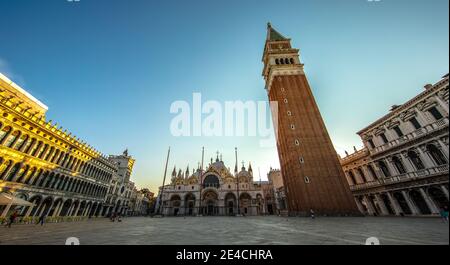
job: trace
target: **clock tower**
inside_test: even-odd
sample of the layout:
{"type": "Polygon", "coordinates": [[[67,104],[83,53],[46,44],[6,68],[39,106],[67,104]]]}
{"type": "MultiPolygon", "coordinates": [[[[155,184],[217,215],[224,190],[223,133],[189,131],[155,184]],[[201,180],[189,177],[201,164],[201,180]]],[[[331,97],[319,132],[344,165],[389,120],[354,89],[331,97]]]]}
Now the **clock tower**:
{"type": "Polygon", "coordinates": [[[269,101],[278,102],[278,111],[273,113],[275,127],[277,139],[277,145],[281,169],[287,200],[289,215],[309,215],[311,210],[320,215],[360,215],[339,162],[337,154],[333,146],[309,85],[299,58],[299,50],[291,47],[291,40],[286,38],[274,29],[269,23],[267,27],[267,36],[264,49],[263,61],[264,65],[263,74],[266,84],[269,101]]]}

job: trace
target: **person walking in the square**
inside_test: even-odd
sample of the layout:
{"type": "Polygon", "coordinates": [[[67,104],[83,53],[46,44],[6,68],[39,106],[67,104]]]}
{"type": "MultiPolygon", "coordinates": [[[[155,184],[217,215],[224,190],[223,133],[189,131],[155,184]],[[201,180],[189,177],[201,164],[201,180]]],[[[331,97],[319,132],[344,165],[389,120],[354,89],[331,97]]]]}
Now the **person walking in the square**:
{"type": "Polygon", "coordinates": [[[41,226],[43,226],[47,215],[43,212],[39,218],[38,222],[37,223],[37,224],[41,224],[41,226]]]}
{"type": "Polygon", "coordinates": [[[110,220],[113,222],[115,222],[116,216],[116,212],[115,212],[111,214],[110,220]]]}
{"type": "Polygon", "coordinates": [[[445,206],[441,209],[440,213],[441,217],[444,222],[448,223],[449,215],[448,207],[446,206],[445,206]]]}
{"type": "Polygon", "coordinates": [[[15,221],[18,216],[18,211],[16,210],[10,215],[9,220],[8,224],[7,222],[7,227],[11,228],[11,226],[15,221]]]}
{"type": "Polygon", "coordinates": [[[312,219],[315,219],[315,213],[312,208],[311,210],[310,208],[310,215],[312,219]]]}

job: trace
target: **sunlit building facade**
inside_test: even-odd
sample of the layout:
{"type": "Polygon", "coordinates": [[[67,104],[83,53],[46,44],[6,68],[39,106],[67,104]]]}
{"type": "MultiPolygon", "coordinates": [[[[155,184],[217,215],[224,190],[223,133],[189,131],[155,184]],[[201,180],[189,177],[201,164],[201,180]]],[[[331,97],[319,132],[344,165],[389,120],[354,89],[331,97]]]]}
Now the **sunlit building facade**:
{"type": "MultiPolygon", "coordinates": [[[[23,216],[39,216],[43,214],[50,216],[80,216],[99,215],[102,209],[103,201],[115,169],[114,164],[99,152],[70,133],[51,121],[46,120],[47,107],[42,103],[6,77],[0,74],[0,192],[6,192],[35,204],[35,207],[28,207],[21,209],[23,216]]],[[[8,209],[3,209],[2,215],[6,215],[8,209]]]]}
{"type": "Polygon", "coordinates": [[[444,207],[448,207],[449,199],[448,187],[449,179],[448,173],[449,151],[449,78],[448,74],[433,85],[427,84],[424,91],[402,105],[393,107],[388,114],[358,132],[363,142],[365,147],[341,159],[341,164],[360,211],[368,215],[437,215],[444,207]]]}
{"type": "MultiPolygon", "coordinates": [[[[45,119],[48,107],[5,76],[0,73],[0,192],[5,193],[26,201],[31,202],[34,206],[18,207],[14,204],[0,206],[0,216],[5,217],[13,211],[18,210],[21,217],[38,217],[44,215],[48,217],[82,217],[103,216],[109,214],[110,206],[105,200],[112,181],[121,178],[122,170],[115,159],[107,157],[50,120],[45,119]]],[[[126,187],[128,196],[138,202],[135,192],[135,187],[129,179],[131,172],[127,172],[125,176],[127,183],[126,187]]],[[[141,207],[139,202],[136,206],[141,207]]]]}
{"type": "Polygon", "coordinates": [[[141,212],[140,205],[144,197],[137,189],[134,183],[130,179],[135,161],[132,157],[128,155],[127,149],[122,155],[113,155],[109,156],[109,160],[114,163],[117,169],[117,173],[113,177],[106,199],[106,206],[107,210],[105,214],[110,215],[114,213],[124,215],[136,215],[141,212]]]}

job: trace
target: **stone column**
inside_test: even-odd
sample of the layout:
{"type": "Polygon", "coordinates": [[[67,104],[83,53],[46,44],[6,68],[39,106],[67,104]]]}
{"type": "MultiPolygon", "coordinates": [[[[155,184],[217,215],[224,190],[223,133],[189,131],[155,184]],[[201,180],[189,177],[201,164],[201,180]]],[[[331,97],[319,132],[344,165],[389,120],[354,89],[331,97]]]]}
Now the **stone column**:
{"type": "MultiPolygon", "coordinates": [[[[26,174],[27,172],[24,172],[24,163],[20,163],[19,166],[19,168],[11,178],[12,183],[13,182],[17,182],[18,178],[23,174],[26,174]]],[[[30,169],[26,170],[28,171],[30,169]]]]}
{"type": "MultiPolygon", "coordinates": [[[[86,216],[90,216],[93,215],[93,210],[95,210],[95,208],[93,204],[92,204],[86,214],[86,216]]],[[[97,208],[97,205],[96,206],[97,208]]]]}
{"type": "Polygon", "coordinates": [[[61,201],[61,204],[55,216],[60,216],[61,212],[64,207],[64,201],[61,201]]]}
{"type": "Polygon", "coordinates": [[[88,209],[88,205],[86,203],[85,207],[81,213],[80,216],[83,217],[85,216],[88,209]]]}
{"type": "Polygon", "coordinates": [[[37,212],[37,216],[39,217],[42,216],[43,213],[45,209],[46,205],[42,203],[41,202],[40,207],[37,212]]]}
{"type": "Polygon", "coordinates": [[[60,206],[61,208],[62,201],[59,201],[55,208],[54,213],[53,211],[52,217],[56,217],[58,213],[60,206]]]}
{"type": "Polygon", "coordinates": [[[393,163],[392,161],[392,157],[389,157],[384,160],[389,171],[390,171],[391,175],[391,177],[398,175],[399,175],[399,172],[398,172],[396,167],[391,163],[393,163]]]}
{"type": "Polygon", "coordinates": [[[419,188],[419,190],[425,201],[428,207],[432,214],[439,214],[439,212],[440,212],[438,208],[433,201],[425,191],[423,188],[419,188]]]}
{"type": "Polygon", "coordinates": [[[441,148],[442,152],[446,158],[448,162],[449,158],[449,149],[448,145],[445,144],[442,140],[438,139],[437,140],[437,141],[439,144],[441,148]]]}
{"type": "Polygon", "coordinates": [[[83,216],[88,216],[90,212],[90,211],[92,208],[92,204],[90,204],[87,208],[86,206],[83,216]]]}
{"type": "MultiPolygon", "coordinates": [[[[47,215],[45,216],[48,216],[50,212],[55,204],[55,203],[53,200],[49,207],[45,214],[47,215]]],[[[55,209],[56,211],[56,206],[55,209]]]]}
{"type": "Polygon", "coordinates": [[[29,137],[23,142],[22,146],[18,149],[19,152],[23,152],[26,147],[27,146],[29,141],[31,141],[30,137],[29,137]]]}
{"type": "Polygon", "coordinates": [[[398,139],[399,138],[393,131],[388,128],[384,127],[385,129],[384,133],[387,139],[388,139],[388,143],[390,143],[390,142],[398,139]]]}
{"type": "Polygon", "coordinates": [[[70,157],[69,154],[70,151],[66,151],[68,152],[63,152],[63,156],[61,158],[59,165],[64,168],[70,157]]]}
{"type": "Polygon", "coordinates": [[[448,201],[449,199],[449,192],[445,185],[441,185],[440,187],[441,189],[445,195],[448,201]]]}
{"type": "Polygon", "coordinates": [[[364,201],[368,210],[368,214],[374,216],[376,212],[375,208],[374,207],[374,206],[371,201],[367,195],[364,195],[363,198],[364,201]]]}
{"type": "Polygon", "coordinates": [[[428,119],[425,115],[420,109],[416,108],[417,117],[419,121],[419,122],[422,126],[423,127],[427,124],[429,124],[430,123],[428,119]]]}
{"type": "Polygon", "coordinates": [[[40,203],[35,206],[36,210],[33,215],[33,217],[38,216],[40,208],[42,204],[42,200],[39,202],[40,203]]]}
{"type": "Polygon", "coordinates": [[[361,167],[365,175],[369,182],[370,181],[374,181],[376,180],[376,176],[373,176],[371,172],[369,170],[367,166],[368,165],[362,165],[361,167]]]}
{"type": "Polygon", "coordinates": [[[77,216],[77,214],[80,208],[81,204],[80,202],[79,202],[75,211],[72,216],[77,216]]]}
{"type": "Polygon", "coordinates": [[[435,167],[435,165],[433,161],[426,150],[426,146],[420,146],[417,150],[419,153],[421,160],[422,160],[425,167],[426,168],[430,168],[435,167]]]}
{"type": "Polygon", "coordinates": [[[46,156],[52,151],[51,148],[51,147],[52,146],[48,145],[47,149],[43,151],[43,153],[41,155],[41,159],[44,160],[45,160],[46,156]]]}
{"type": "Polygon", "coordinates": [[[1,139],[0,144],[1,145],[3,145],[9,137],[12,132],[13,132],[13,128],[11,127],[9,128],[11,128],[9,132],[4,135],[3,139],[1,139]]]}
{"type": "Polygon", "coordinates": [[[26,173],[24,175],[21,181],[21,183],[28,183],[28,182],[32,176],[32,175],[34,172],[33,173],[31,166],[26,173]]]}
{"type": "Polygon", "coordinates": [[[42,173],[43,174],[44,171],[40,172],[39,171],[37,168],[33,175],[31,175],[29,180],[28,183],[28,184],[33,185],[34,181],[35,182],[37,183],[37,179],[39,179],[39,177],[42,173]]]}
{"type": "Polygon", "coordinates": [[[1,217],[7,217],[7,215],[12,205],[13,204],[8,204],[4,210],[3,211],[1,217]]]}
{"type": "MultiPolygon", "coordinates": [[[[261,200],[261,202],[260,202],[262,205],[262,215],[266,215],[266,201],[265,200],[261,200]]],[[[226,208],[224,205],[224,210],[226,208]]]]}
{"type": "Polygon", "coordinates": [[[389,215],[389,212],[381,196],[379,195],[381,194],[375,194],[375,197],[380,208],[382,216],[383,215],[389,215]]]}
{"type": "Polygon", "coordinates": [[[418,215],[419,213],[419,211],[412,200],[409,196],[409,195],[406,191],[402,190],[404,191],[401,191],[403,196],[404,196],[405,200],[409,207],[411,211],[412,215],[418,215]]]}
{"type": "Polygon", "coordinates": [[[111,212],[112,206],[111,206],[107,207],[107,208],[105,216],[108,216],[111,212]]]}
{"type": "Polygon", "coordinates": [[[25,215],[25,217],[31,216],[30,215],[31,213],[35,206],[36,207],[38,206],[36,205],[32,206],[29,206],[29,207],[25,215]]]}
{"type": "MultiPolygon", "coordinates": [[[[5,182],[8,178],[8,176],[13,168],[14,168],[15,164],[15,162],[12,162],[11,165],[8,166],[5,170],[3,174],[4,178],[3,176],[3,180],[5,180],[5,182]]],[[[14,173],[17,174],[17,173],[18,172],[14,173]]]]}
{"type": "Polygon", "coordinates": [[[403,211],[400,206],[398,202],[395,197],[390,193],[392,192],[386,192],[387,195],[390,201],[396,216],[402,215],[403,211]]]}
{"type": "Polygon", "coordinates": [[[59,161],[61,157],[64,153],[65,152],[61,151],[59,153],[55,155],[55,156],[52,160],[53,162],[51,163],[59,164],[57,163],[61,161],[59,161]]]}
{"type": "Polygon", "coordinates": [[[101,202],[98,206],[96,213],[96,217],[100,217],[99,216],[101,217],[104,209],[104,207],[102,203],[101,202]]]}
{"type": "Polygon", "coordinates": [[[44,151],[43,149],[45,149],[45,144],[46,143],[42,142],[40,147],[37,148],[35,154],[36,157],[40,157],[40,155],[39,155],[42,149],[44,151]]]}
{"type": "Polygon", "coordinates": [[[92,209],[91,208],[91,213],[90,211],[89,215],[95,217],[97,209],[99,206],[98,202],[95,207],[92,209]]]}
{"type": "Polygon", "coordinates": [[[71,205],[70,205],[68,210],[66,214],[66,216],[71,216],[73,211],[74,206],[74,202],[72,201],[71,205]]]}
{"type": "Polygon", "coordinates": [[[355,185],[351,179],[347,171],[344,171],[344,174],[346,178],[346,180],[350,187],[351,186],[355,185]]]}
{"type": "Polygon", "coordinates": [[[359,210],[362,214],[366,215],[367,213],[364,208],[360,200],[358,200],[360,199],[356,197],[354,198],[356,203],[359,210]]]}
{"type": "Polygon", "coordinates": [[[39,145],[39,141],[37,139],[35,142],[31,144],[29,149],[28,149],[26,153],[29,155],[31,155],[31,154],[35,147],[37,147],[39,145]]]}
{"type": "Polygon", "coordinates": [[[384,176],[376,163],[372,162],[369,164],[371,164],[375,172],[376,176],[374,176],[375,178],[380,179],[380,180],[384,178],[384,176]]]}
{"type": "Polygon", "coordinates": [[[400,155],[401,158],[406,170],[406,172],[414,172],[415,170],[415,168],[408,156],[407,153],[408,152],[402,152],[400,155]]]}
{"type": "Polygon", "coordinates": [[[434,97],[438,103],[443,111],[445,112],[443,116],[448,116],[449,114],[449,109],[448,111],[449,107],[448,104],[443,101],[445,100],[442,100],[436,93],[434,97]]]}
{"type": "MultiPolygon", "coordinates": [[[[362,183],[366,183],[364,176],[360,174],[359,170],[356,168],[357,169],[352,169],[352,171],[357,180],[358,184],[360,183],[364,184],[362,183]]],[[[364,175],[364,172],[363,173],[364,175]]]]}

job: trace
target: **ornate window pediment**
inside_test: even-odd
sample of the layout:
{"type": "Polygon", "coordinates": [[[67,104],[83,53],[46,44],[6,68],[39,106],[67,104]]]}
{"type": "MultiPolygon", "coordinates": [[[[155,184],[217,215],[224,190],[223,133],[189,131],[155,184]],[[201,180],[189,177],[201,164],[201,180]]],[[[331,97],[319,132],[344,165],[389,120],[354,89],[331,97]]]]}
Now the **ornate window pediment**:
{"type": "Polygon", "coordinates": [[[379,135],[385,132],[385,129],[381,127],[377,128],[376,128],[374,132],[374,135],[378,136],[379,135]]]}
{"type": "Polygon", "coordinates": [[[421,111],[425,111],[430,108],[436,105],[437,103],[435,101],[429,100],[425,100],[417,104],[417,108],[421,111]]]}
{"type": "Polygon", "coordinates": [[[387,122],[385,123],[387,124],[385,124],[388,129],[391,129],[395,127],[400,125],[400,121],[396,119],[392,119],[394,120],[391,120],[387,122]]]}
{"type": "Polygon", "coordinates": [[[402,112],[399,117],[403,122],[405,122],[409,120],[417,115],[416,111],[412,110],[410,110],[408,111],[402,112]]]}
{"type": "Polygon", "coordinates": [[[449,100],[449,88],[447,85],[445,88],[440,91],[439,91],[437,95],[441,98],[445,100],[449,100]]]}

